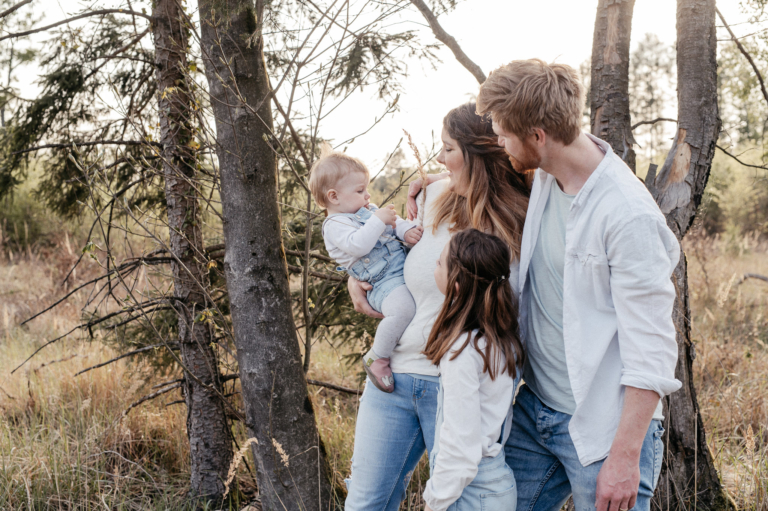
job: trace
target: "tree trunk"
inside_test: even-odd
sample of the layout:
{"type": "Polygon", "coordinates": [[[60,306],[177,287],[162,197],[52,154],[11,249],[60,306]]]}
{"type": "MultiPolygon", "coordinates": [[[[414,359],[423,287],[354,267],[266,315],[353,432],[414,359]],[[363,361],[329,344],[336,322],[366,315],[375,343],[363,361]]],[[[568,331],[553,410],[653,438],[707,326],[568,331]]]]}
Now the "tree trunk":
{"type": "Polygon", "coordinates": [[[216,355],[212,348],[212,331],[206,321],[195,321],[196,317],[209,306],[205,291],[208,285],[205,264],[197,192],[194,186],[196,159],[193,147],[194,137],[191,97],[185,78],[188,31],[184,24],[180,4],[177,0],[156,0],[152,25],[155,44],[155,55],[164,178],[171,253],[175,260],[172,265],[175,305],[177,311],[181,359],[185,367],[184,392],[187,408],[187,427],[190,446],[191,470],[191,497],[216,501],[221,499],[228,470],[233,457],[231,436],[221,395],[221,386],[216,355]]]}
{"type": "Polygon", "coordinates": [[[268,142],[272,139],[272,116],[269,99],[270,87],[263,55],[262,23],[263,3],[259,0],[199,0],[203,54],[216,125],[226,252],[224,262],[248,429],[259,442],[254,448],[262,507],[266,510],[320,510],[329,508],[330,480],[324,448],[320,440],[303,370],[291,305],[286,261],[282,244],[277,192],[277,171],[275,155],[268,142]]]}
{"type": "MultiPolygon", "coordinates": [[[[672,147],[658,176],[651,170],[646,180],[649,189],[665,215],[669,226],[681,241],[694,219],[708,179],[720,128],[717,99],[715,0],[677,0],[677,15],[678,131],[672,147]]],[[[693,384],[693,363],[695,348],[691,340],[686,258],[683,253],[673,275],[678,297],[673,315],[679,349],[676,376],[683,384],[682,389],[664,399],[666,422],[665,446],[666,451],[657,493],[657,504],[663,509],[697,509],[709,510],[736,509],[734,504],[722,487],[709,450],[693,384]]]]}
{"type": "Polygon", "coordinates": [[[635,0],[599,0],[593,39],[590,97],[591,109],[591,133],[607,142],[635,173],[635,153],[633,149],[634,139],[631,132],[630,108],[628,91],[629,81],[628,77],[631,27],[635,0]]]}

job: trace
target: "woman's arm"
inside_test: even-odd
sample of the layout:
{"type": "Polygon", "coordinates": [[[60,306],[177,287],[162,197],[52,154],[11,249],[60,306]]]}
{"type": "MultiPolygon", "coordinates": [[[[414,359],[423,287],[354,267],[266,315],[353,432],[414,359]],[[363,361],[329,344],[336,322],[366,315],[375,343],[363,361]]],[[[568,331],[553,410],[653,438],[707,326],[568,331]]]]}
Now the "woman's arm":
{"type": "Polygon", "coordinates": [[[355,279],[350,276],[348,279],[348,289],[353,305],[355,311],[377,319],[384,319],[383,315],[373,309],[370,305],[367,299],[367,291],[372,289],[372,285],[366,282],[362,282],[355,279]]]}
{"type": "MultiPolygon", "coordinates": [[[[418,215],[418,206],[416,202],[416,197],[422,189],[423,187],[422,179],[420,178],[410,183],[408,193],[406,209],[407,211],[407,219],[413,221],[418,215]]],[[[449,172],[445,172],[438,174],[427,174],[427,186],[435,182],[449,177],[449,172]]]]}

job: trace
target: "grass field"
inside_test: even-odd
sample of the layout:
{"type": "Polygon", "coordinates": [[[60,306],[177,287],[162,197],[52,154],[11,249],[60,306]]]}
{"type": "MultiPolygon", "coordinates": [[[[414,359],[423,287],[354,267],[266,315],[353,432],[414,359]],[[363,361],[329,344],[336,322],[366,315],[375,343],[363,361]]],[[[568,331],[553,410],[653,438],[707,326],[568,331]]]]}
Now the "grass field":
{"type": "MultiPolygon", "coordinates": [[[[148,369],[123,361],[74,377],[75,372],[116,356],[97,339],[90,341],[79,332],[48,347],[14,373],[10,372],[44,342],[77,326],[80,310],[88,295],[84,292],[23,327],[18,324],[32,313],[45,307],[64,291],[60,282],[76,255],[67,238],[47,252],[0,257],[0,509],[181,509],[188,471],[188,444],[185,437],[185,406],[166,404],[180,399],[177,391],[143,404],[123,415],[132,403],[152,391],[155,380],[147,384],[148,369]]],[[[744,273],[768,275],[768,245],[748,236],[741,239],[693,238],[685,243],[689,258],[693,335],[696,346],[696,387],[710,445],[724,484],[741,509],[768,510],[768,283],[757,279],[740,280],[744,273]]],[[[357,397],[322,388],[310,387],[320,428],[338,482],[348,474],[353,443],[357,397]]],[[[345,366],[340,355],[361,349],[357,346],[333,347],[325,341],[315,349],[309,377],[352,387],[359,387],[359,368],[345,366]]],[[[420,492],[428,473],[424,459],[416,471],[404,509],[421,509],[420,492]]],[[[230,505],[232,509],[242,507],[254,485],[244,463],[238,473],[239,491],[230,505]]],[[[82,282],[99,269],[85,265],[75,279],[82,282]]],[[[244,432],[236,431],[237,438],[244,439],[244,432]]]]}

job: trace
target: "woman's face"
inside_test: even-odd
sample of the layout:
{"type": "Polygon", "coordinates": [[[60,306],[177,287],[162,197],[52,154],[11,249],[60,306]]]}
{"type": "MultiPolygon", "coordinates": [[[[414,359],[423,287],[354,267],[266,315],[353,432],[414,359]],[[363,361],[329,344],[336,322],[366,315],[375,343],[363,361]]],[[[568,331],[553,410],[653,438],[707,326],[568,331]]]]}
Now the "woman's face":
{"type": "Polygon", "coordinates": [[[447,256],[450,243],[447,243],[442,251],[434,272],[435,281],[440,292],[444,295],[446,294],[446,289],[448,276],[447,269],[447,256]]]}
{"type": "Polygon", "coordinates": [[[443,128],[441,135],[443,146],[437,158],[438,162],[445,166],[450,173],[450,183],[449,188],[456,193],[460,195],[465,195],[468,186],[469,178],[463,153],[457,141],[450,137],[446,129],[443,128]]]}

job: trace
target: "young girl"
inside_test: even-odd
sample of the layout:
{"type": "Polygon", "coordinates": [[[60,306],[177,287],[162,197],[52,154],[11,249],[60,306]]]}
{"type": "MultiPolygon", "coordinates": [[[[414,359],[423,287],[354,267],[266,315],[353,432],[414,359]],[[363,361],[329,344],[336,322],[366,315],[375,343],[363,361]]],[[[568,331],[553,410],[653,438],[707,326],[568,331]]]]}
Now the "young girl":
{"type": "Polygon", "coordinates": [[[379,209],[369,203],[370,195],[367,191],[369,176],[368,168],[359,160],[340,152],[333,152],[328,144],[322,148],[322,155],[314,164],[310,172],[309,186],[317,204],[327,210],[328,216],[321,226],[327,252],[339,264],[340,268],[356,279],[370,283],[374,287],[367,293],[368,301],[375,310],[385,316],[378,327],[371,350],[363,356],[363,365],[372,383],[380,390],[390,393],[394,391],[394,380],[390,366],[390,355],[415,314],[415,303],[405,284],[403,270],[406,254],[402,240],[412,245],[420,240],[423,228],[396,216],[393,205],[379,209]]]}
{"type": "Polygon", "coordinates": [[[508,280],[510,273],[510,250],[500,238],[473,229],[467,229],[455,235],[443,251],[435,270],[435,281],[446,298],[429,337],[424,353],[440,369],[440,386],[434,447],[430,459],[430,477],[424,493],[427,511],[458,510],[515,511],[517,496],[514,475],[506,464],[503,447],[511,421],[511,407],[524,352],[519,339],[516,304],[508,280]]]}

